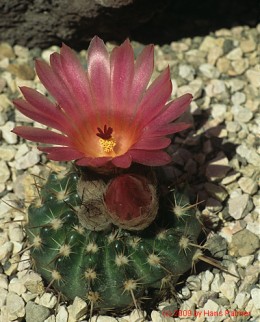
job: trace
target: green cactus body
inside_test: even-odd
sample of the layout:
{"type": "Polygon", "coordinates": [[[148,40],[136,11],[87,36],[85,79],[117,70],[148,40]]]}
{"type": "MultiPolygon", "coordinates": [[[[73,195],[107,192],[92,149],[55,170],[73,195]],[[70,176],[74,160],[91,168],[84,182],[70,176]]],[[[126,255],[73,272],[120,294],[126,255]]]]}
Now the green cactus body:
{"type": "Polygon", "coordinates": [[[112,309],[129,307],[144,297],[147,289],[151,288],[163,291],[174,285],[181,275],[191,268],[196,250],[197,239],[201,230],[201,226],[196,216],[195,208],[187,206],[189,202],[185,196],[174,192],[167,197],[170,202],[164,200],[160,203],[159,214],[153,223],[146,229],[134,232],[115,227],[101,231],[91,231],[81,226],[77,214],[78,210],[82,203],[77,191],[77,184],[79,177],[77,172],[70,172],[61,178],[58,173],[51,173],[46,183],[40,191],[40,201],[35,202],[29,207],[28,218],[28,224],[26,228],[31,249],[31,254],[36,271],[40,273],[48,283],[68,299],[78,296],[90,302],[93,307],[100,309],[112,309]],[[174,199],[177,206],[174,213],[174,199]]]}

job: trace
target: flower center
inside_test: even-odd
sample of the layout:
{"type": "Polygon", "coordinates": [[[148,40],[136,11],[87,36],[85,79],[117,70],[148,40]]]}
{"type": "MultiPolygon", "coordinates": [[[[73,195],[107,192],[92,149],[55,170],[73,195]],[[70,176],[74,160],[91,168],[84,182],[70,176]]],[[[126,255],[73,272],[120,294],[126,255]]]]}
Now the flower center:
{"type": "Polygon", "coordinates": [[[103,150],[103,151],[107,153],[112,152],[116,144],[116,142],[112,136],[113,130],[113,128],[109,127],[106,126],[108,125],[104,125],[104,130],[98,127],[98,129],[97,127],[98,133],[95,134],[101,139],[99,139],[99,143],[103,150]]]}

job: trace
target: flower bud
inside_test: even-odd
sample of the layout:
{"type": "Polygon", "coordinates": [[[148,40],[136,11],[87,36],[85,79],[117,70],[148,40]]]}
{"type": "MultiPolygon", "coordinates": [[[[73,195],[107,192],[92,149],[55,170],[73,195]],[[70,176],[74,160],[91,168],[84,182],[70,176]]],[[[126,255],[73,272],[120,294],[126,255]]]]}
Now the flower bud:
{"type": "Polygon", "coordinates": [[[123,174],[111,180],[104,195],[104,201],[107,209],[107,213],[113,224],[125,229],[132,230],[142,230],[150,225],[156,216],[158,208],[158,201],[155,186],[144,176],[133,174],[123,174]]]}

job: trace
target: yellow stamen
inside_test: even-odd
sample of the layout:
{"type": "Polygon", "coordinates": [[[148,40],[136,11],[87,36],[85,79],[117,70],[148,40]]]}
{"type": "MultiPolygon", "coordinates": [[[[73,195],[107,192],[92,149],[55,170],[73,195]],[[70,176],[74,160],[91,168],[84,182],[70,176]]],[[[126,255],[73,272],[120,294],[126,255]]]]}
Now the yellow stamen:
{"type": "Polygon", "coordinates": [[[116,142],[112,137],[108,139],[103,139],[101,138],[100,137],[99,142],[104,152],[108,153],[113,151],[114,146],[115,148],[116,142]]]}

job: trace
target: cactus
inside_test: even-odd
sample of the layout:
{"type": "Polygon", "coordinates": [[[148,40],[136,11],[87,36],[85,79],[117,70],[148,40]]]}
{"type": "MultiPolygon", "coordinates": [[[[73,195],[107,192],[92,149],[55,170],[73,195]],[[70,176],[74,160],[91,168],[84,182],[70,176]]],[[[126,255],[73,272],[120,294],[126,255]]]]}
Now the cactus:
{"type": "MultiPolygon", "coordinates": [[[[29,208],[28,217],[27,233],[35,268],[54,289],[60,292],[68,299],[72,299],[77,296],[87,300],[93,308],[108,310],[109,309],[121,309],[136,305],[144,298],[147,290],[152,289],[157,290],[159,296],[170,290],[184,272],[191,268],[196,250],[197,239],[201,229],[200,223],[196,217],[196,211],[194,207],[190,207],[187,194],[174,191],[160,197],[160,204],[156,218],[148,227],[141,230],[128,230],[110,224],[97,231],[85,227],[80,222],[80,213],[85,205],[79,192],[79,183],[83,175],[78,171],[73,170],[63,175],[52,172],[49,176],[46,183],[39,191],[40,197],[33,202],[29,208]]],[[[107,188],[112,179],[104,180],[91,178],[92,189],[88,194],[93,205],[94,199],[93,181],[97,187],[97,195],[100,190],[99,181],[107,188]]],[[[95,201],[100,200],[106,209],[105,200],[98,196],[95,201]]],[[[84,180],[88,180],[84,174],[84,180]]]]}
{"type": "Polygon", "coordinates": [[[36,73],[46,89],[53,98],[54,102],[35,90],[27,87],[20,87],[24,98],[15,100],[14,104],[20,112],[48,128],[37,128],[29,126],[18,126],[12,131],[23,138],[42,144],[38,148],[47,154],[49,159],[57,161],[75,161],[75,169],[65,174],[51,173],[44,185],[38,188],[39,198],[29,207],[27,233],[35,269],[45,278],[49,285],[69,299],[79,296],[87,300],[93,309],[123,309],[134,304],[137,308],[147,295],[147,291],[152,290],[160,297],[172,288],[182,274],[192,267],[196,253],[196,244],[201,228],[194,208],[190,206],[187,191],[166,191],[160,175],[156,175],[154,168],[170,163],[173,159],[165,150],[172,140],[167,136],[187,129],[192,125],[182,121],[174,122],[187,110],[193,95],[187,93],[171,102],[172,87],[169,67],[164,70],[154,81],[150,82],[154,65],[153,45],[145,46],[135,59],[133,49],[128,39],[109,53],[103,41],[97,37],[93,37],[88,50],[88,68],[86,72],[77,56],[67,45],[63,44],[60,53],[53,53],[50,57],[50,63],[36,59],[36,73]]]}

